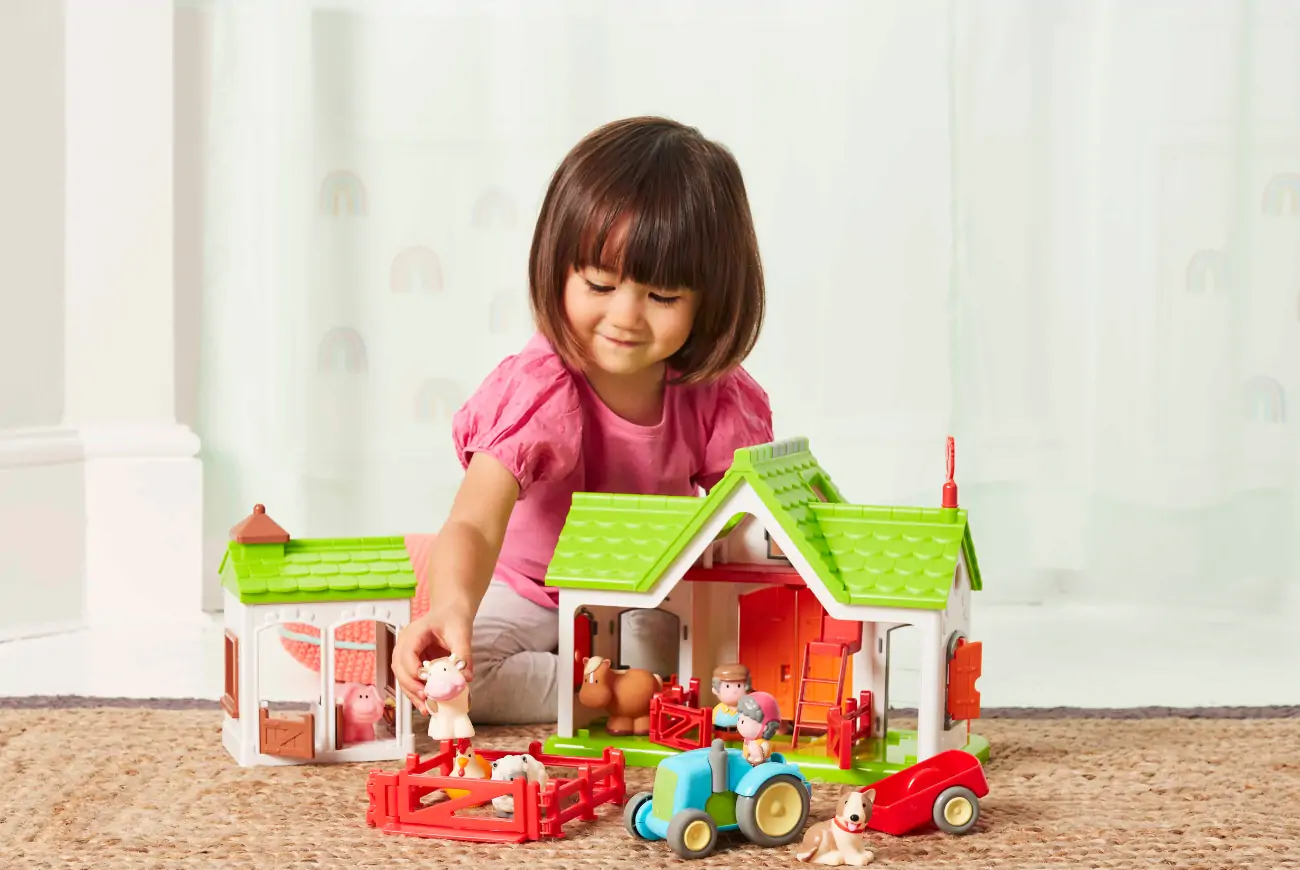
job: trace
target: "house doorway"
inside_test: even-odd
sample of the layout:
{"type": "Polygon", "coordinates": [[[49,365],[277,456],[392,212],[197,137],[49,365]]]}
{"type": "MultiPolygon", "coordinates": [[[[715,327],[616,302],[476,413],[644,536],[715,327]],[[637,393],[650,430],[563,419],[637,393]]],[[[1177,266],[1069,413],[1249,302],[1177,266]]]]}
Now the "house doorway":
{"type": "Polygon", "coordinates": [[[680,621],[677,615],[664,610],[652,608],[638,608],[621,611],[618,618],[618,655],[617,666],[621,668],[642,668],[660,676],[665,681],[678,671],[681,632],[680,621]]]}
{"type": "Polygon", "coordinates": [[[917,716],[920,692],[920,642],[921,633],[915,626],[894,624],[880,633],[879,642],[883,643],[886,662],[883,711],[883,721],[874,722],[877,734],[883,736],[890,728],[913,730],[917,727],[917,716]]]}
{"type": "Polygon", "coordinates": [[[315,759],[315,735],[323,697],[323,688],[320,675],[303,669],[282,645],[279,623],[259,628],[256,635],[257,654],[253,689],[257,697],[258,721],[257,727],[259,752],[266,755],[308,760],[315,759]]]}
{"type": "Polygon", "coordinates": [[[397,738],[397,682],[391,663],[398,629],[390,623],[369,619],[355,619],[334,625],[327,634],[328,644],[322,655],[332,666],[323,670],[332,672],[334,683],[331,737],[334,748],[338,750],[397,738]]]}

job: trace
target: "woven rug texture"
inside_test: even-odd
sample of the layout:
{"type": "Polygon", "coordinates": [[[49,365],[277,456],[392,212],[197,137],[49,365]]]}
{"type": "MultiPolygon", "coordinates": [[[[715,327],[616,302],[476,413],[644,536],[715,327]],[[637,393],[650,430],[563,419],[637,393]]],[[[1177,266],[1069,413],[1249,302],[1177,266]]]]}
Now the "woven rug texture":
{"type": "MultiPolygon", "coordinates": [[[[801,867],[789,849],[761,849],[732,836],[710,859],[683,863],[665,844],[633,840],[622,828],[618,807],[605,806],[595,823],[570,822],[563,839],[508,846],[450,842],[384,834],[364,825],[366,773],[373,768],[396,769],[400,763],[243,769],[234,764],[220,745],[220,712],[214,709],[147,709],[122,707],[0,709],[0,867],[15,870],[46,868],[428,868],[457,867],[568,868],[801,867]]],[[[985,718],[978,729],[992,741],[994,755],[987,769],[991,789],[976,830],[960,838],[933,832],[897,838],[872,834],[877,867],[973,868],[1300,868],[1300,718],[1047,718],[1041,717],[985,718]]],[[[521,751],[546,728],[482,728],[475,745],[521,751]]],[[[812,819],[833,815],[834,786],[815,787],[812,819]]],[[[629,768],[629,795],[649,787],[652,770],[629,768]]]]}

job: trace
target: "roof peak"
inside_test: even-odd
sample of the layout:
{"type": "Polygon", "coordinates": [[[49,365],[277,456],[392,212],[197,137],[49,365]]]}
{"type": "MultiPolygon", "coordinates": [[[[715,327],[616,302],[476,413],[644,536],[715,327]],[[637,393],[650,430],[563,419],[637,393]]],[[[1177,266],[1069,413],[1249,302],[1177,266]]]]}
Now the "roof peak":
{"type": "Polygon", "coordinates": [[[753,468],[755,464],[802,453],[810,453],[809,440],[806,436],[797,436],[748,447],[737,448],[734,453],[732,469],[742,470],[753,468]]]}
{"type": "Polygon", "coordinates": [[[259,503],[254,505],[252,514],[233,527],[230,532],[233,541],[240,544],[285,543],[289,541],[290,535],[266,514],[265,506],[259,503]]]}

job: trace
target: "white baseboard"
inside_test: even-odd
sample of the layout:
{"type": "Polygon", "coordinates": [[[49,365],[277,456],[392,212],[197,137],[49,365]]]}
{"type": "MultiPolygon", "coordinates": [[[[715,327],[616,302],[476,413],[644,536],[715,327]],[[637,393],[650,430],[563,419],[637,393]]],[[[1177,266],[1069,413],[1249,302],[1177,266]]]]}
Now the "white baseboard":
{"type": "Polygon", "coordinates": [[[11,626],[0,626],[0,643],[12,642],[22,640],[33,640],[56,635],[66,634],[84,629],[86,624],[78,619],[60,622],[29,624],[22,624],[11,626]]]}
{"type": "Polygon", "coordinates": [[[86,497],[86,622],[92,627],[154,620],[193,621],[203,619],[202,466],[198,458],[199,440],[187,427],[176,424],[83,427],[77,430],[85,449],[86,497]]]}
{"type": "Polygon", "coordinates": [[[57,627],[74,628],[84,620],[85,536],[85,487],[81,443],[75,430],[64,428],[0,430],[0,602],[0,639],[9,640],[46,634],[57,627]]]}

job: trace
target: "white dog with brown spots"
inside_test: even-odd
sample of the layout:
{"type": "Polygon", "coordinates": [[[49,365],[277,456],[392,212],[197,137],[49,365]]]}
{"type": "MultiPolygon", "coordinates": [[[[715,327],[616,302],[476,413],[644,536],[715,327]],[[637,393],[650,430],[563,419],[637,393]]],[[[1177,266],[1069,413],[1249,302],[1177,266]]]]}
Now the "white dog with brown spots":
{"type": "Polygon", "coordinates": [[[851,785],[841,788],[835,818],[817,823],[810,827],[796,850],[796,856],[799,861],[811,864],[864,866],[874,860],[874,853],[866,847],[865,833],[872,811],[875,794],[874,789],[864,791],[851,785]]]}

